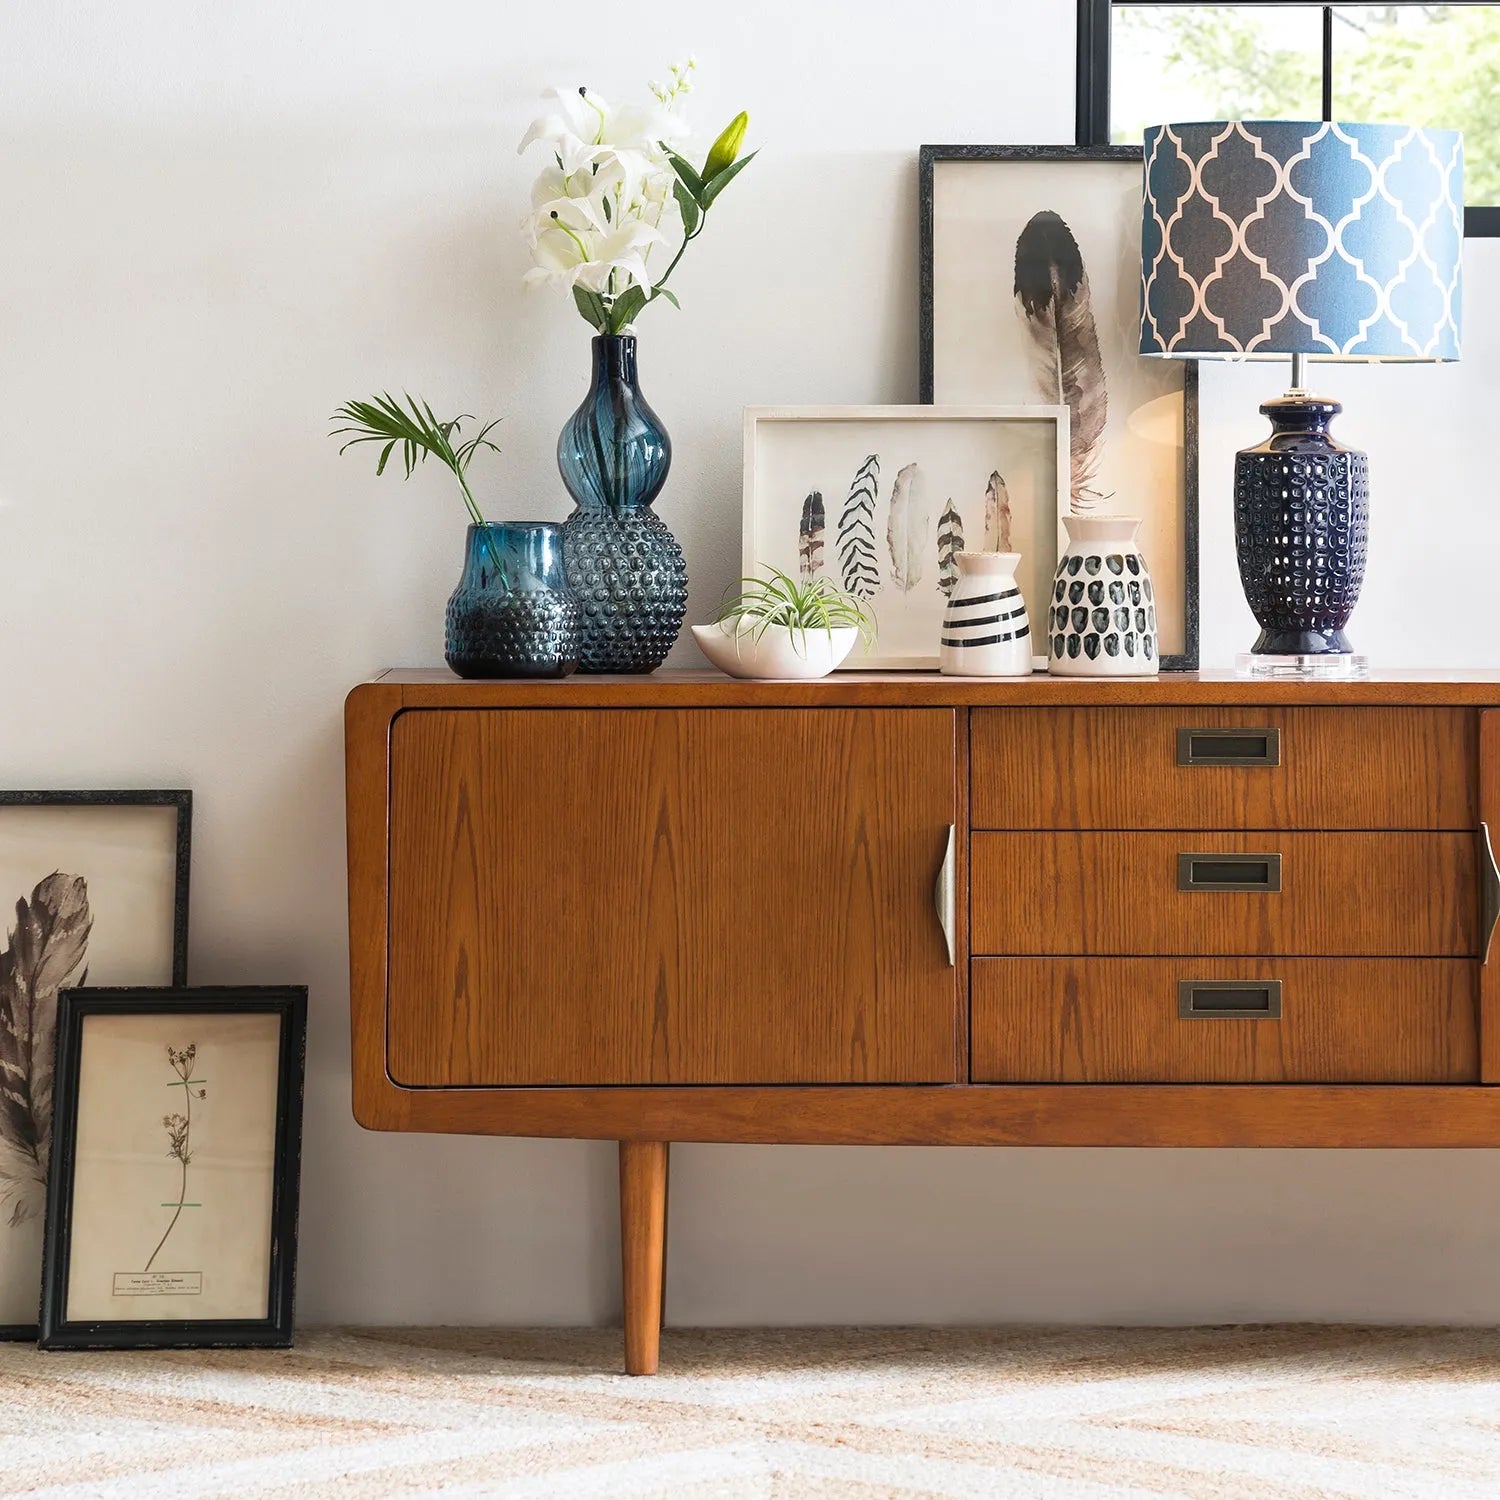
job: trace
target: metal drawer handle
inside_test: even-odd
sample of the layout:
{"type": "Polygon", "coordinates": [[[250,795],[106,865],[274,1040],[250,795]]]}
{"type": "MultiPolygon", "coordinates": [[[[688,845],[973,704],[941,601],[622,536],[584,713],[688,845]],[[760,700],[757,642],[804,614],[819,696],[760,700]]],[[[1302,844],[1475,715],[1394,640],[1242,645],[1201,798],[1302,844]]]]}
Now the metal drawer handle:
{"type": "Polygon", "coordinates": [[[1176,732],[1176,761],[1179,766],[1253,766],[1272,767],[1281,765],[1280,729],[1276,727],[1257,729],[1232,728],[1179,727],[1176,732]]]}
{"type": "Polygon", "coordinates": [[[1179,853],[1177,857],[1177,886],[1180,891],[1277,893],[1282,889],[1281,853],[1179,853]]]}
{"type": "Polygon", "coordinates": [[[956,903],[956,826],[949,824],[944,854],[937,876],[934,888],[934,903],[944,940],[949,966],[956,966],[955,933],[956,903]]]}
{"type": "Polygon", "coordinates": [[[1487,823],[1480,822],[1482,907],[1481,916],[1481,957],[1484,964],[1488,963],[1497,921],[1500,921],[1500,870],[1497,866],[1487,823]]]}
{"type": "Polygon", "coordinates": [[[1282,981],[1219,981],[1181,980],[1178,985],[1178,1016],[1182,1019],[1282,1019],[1282,981]]]}

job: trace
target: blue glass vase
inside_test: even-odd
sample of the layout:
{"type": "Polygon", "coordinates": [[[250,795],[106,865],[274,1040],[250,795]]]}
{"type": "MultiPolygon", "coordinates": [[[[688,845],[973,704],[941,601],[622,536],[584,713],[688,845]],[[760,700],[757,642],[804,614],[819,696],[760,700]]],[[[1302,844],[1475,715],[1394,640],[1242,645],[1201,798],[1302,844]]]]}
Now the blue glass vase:
{"type": "Polygon", "coordinates": [[[666,480],[672,451],[668,435],[639,389],[634,335],[599,335],[592,340],[592,381],[585,400],[563,428],[558,444],[559,470],[576,507],[563,526],[563,547],[568,581],[581,606],[581,671],[588,673],[648,673],[660,666],[679,635],[687,604],[687,575],[682,549],[651,506],[666,480]]]}
{"type": "Polygon", "coordinates": [[[579,660],[579,607],[566,582],[560,524],[548,522],[510,522],[468,526],[464,570],[446,608],[445,658],[453,672],[464,678],[563,677],[575,670],[579,660]]]}

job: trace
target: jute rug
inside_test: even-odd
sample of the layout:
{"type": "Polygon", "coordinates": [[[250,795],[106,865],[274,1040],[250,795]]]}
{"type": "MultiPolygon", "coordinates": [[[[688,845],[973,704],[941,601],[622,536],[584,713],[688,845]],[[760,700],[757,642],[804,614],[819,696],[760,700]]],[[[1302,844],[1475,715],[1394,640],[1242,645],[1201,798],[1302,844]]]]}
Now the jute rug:
{"type": "Polygon", "coordinates": [[[305,1333],[294,1351],[41,1355],[23,1345],[0,1346],[0,1493],[51,1497],[383,1496],[456,1495],[623,1497],[1015,1496],[1097,1500],[1168,1496],[1292,1500],[1339,1496],[1493,1500],[1500,1495],[1500,1331],[1261,1327],[1175,1330],[925,1330],[667,1331],[660,1376],[634,1380],[615,1373],[619,1335],[609,1331],[336,1330],[305,1333]]]}

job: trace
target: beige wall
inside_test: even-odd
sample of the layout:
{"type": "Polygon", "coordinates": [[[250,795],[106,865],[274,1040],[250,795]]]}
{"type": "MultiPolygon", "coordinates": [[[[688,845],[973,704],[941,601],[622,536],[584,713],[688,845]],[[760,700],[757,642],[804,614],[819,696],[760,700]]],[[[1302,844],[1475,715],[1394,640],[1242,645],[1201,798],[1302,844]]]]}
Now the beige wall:
{"type": "MultiPolygon", "coordinates": [[[[0,56],[0,650],[0,784],[188,784],[198,793],[191,963],[196,980],[307,980],[313,999],[299,1308],[305,1320],[573,1322],[615,1315],[613,1159],[603,1145],[374,1137],[353,1125],[347,1102],[340,708],[347,686],[382,665],[439,660],[441,607],[458,571],[462,512],[438,474],[375,483],[365,459],[339,461],[322,433],[334,404],[381,385],[411,386],[442,406],[506,414],[503,457],[475,472],[494,515],[563,515],[552,447],[584,381],[586,329],[563,302],[520,290],[528,168],[514,153],[536,92],[554,82],[630,91],[690,47],[703,63],[694,114],[706,130],[746,103],[766,154],[725,200],[677,285],[686,311],[659,310],[644,327],[643,378],[678,453],[661,510],[687,547],[699,617],[737,571],[740,405],[913,400],[916,395],[916,146],[923,141],[1066,140],[1072,124],[1072,0],[911,4],[773,0],[742,8],[671,0],[632,9],[595,0],[554,8],[474,0],[265,0],[236,5],[75,2],[11,6],[0,56]]],[[[682,1149],[676,1158],[671,1314],[682,1321],[1164,1320],[1277,1318],[1500,1319],[1495,1155],[682,1149]]],[[[1488,438],[1500,350],[1457,371],[1370,371],[1339,377],[1349,439],[1364,438],[1379,464],[1371,578],[1355,637],[1390,663],[1495,660],[1489,573],[1462,595],[1454,572],[1488,565],[1499,530],[1491,464],[1465,444],[1488,438]]],[[[1250,637],[1232,563],[1225,496],[1228,454],[1261,429],[1253,406],[1275,381],[1250,369],[1205,375],[1204,649],[1218,663],[1250,637]]],[[[1494,294],[1471,284],[1471,348],[1494,342],[1494,294]]]]}

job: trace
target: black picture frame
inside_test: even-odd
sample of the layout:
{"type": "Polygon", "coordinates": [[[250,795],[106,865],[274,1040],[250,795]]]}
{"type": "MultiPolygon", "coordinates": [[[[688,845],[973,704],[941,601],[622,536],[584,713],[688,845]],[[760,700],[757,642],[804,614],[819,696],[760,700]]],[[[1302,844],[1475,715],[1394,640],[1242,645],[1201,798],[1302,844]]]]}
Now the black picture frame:
{"type": "MultiPolygon", "coordinates": [[[[919,398],[922,405],[934,403],[934,266],[935,262],[934,175],[938,164],[956,162],[1143,162],[1143,148],[1120,145],[977,145],[922,145],[919,154],[919,398]]],[[[1184,515],[1184,651],[1160,656],[1159,665],[1163,672],[1197,671],[1200,663],[1199,471],[1199,378],[1197,361],[1184,361],[1183,493],[1184,515]]]]}
{"type": "MultiPolygon", "coordinates": [[[[177,811],[174,904],[173,965],[172,985],[181,987],[187,983],[188,935],[193,794],[186,789],[32,790],[0,789],[0,808],[11,806],[169,806],[177,811]]],[[[5,1337],[4,1329],[0,1329],[0,1340],[5,1337]]]]}
{"type": "MultiPolygon", "coordinates": [[[[171,807],[176,810],[176,835],[173,906],[172,985],[176,988],[187,984],[193,794],[189,789],[0,789],[0,807],[136,806],[171,807]]],[[[38,1323],[24,1324],[0,1324],[0,1342],[33,1342],[39,1337],[38,1323]]]]}
{"type": "Polygon", "coordinates": [[[45,1350],[160,1349],[291,1346],[295,1280],[307,1008],[307,987],[283,985],[179,988],[141,987],[63,990],[59,1003],[53,1141],[43,1245],[43,1277],[39,1347],[45,1350]],[[100,1015],[171,1014],[276,1014],[281,1019],[270,1234],[268,1313],[264,1319],[77,1321],[65,1317],[72,1231],[82,1041],[88,1017],[100,1015]]]}
{"type": "MultiPolygon", "coordinates": [[[[1110,145],[1111,22],[1114,5],[1131,3],[1185,6],[1213,4],[1213,0],[1077,0],[1077,52],[1075,114],[1075,143],[1080,146],[1110,145]]],[[[1323,5],[1322,42],[1322,118],[1333,119],[1334,42],[1333,5],[1323,5]]],[[[1466,238],[1500,238],[1500,206],[1465,205],[1464,230],[1466,238]]],[[[1274,3],[1274,0],[1233,0],[1238,4],[1274,3]]],[[[1403,4],[1419,4],[1422,0],[1396,0],[1403,4]]]]}

